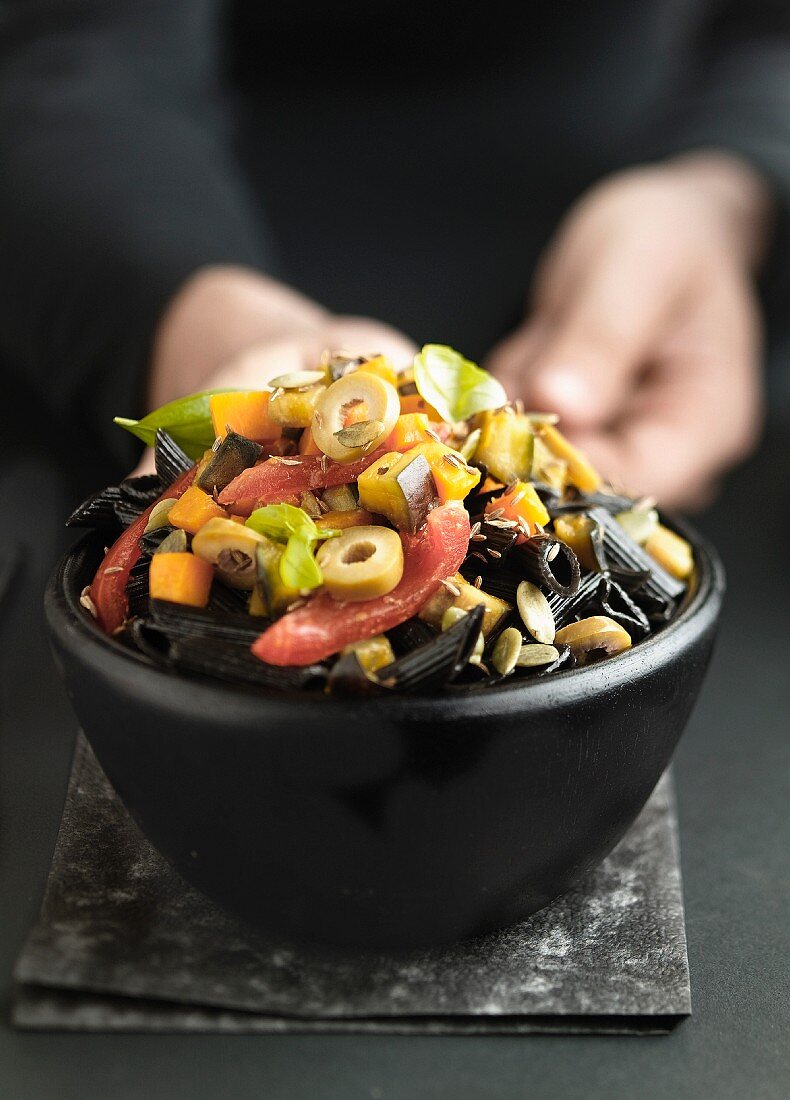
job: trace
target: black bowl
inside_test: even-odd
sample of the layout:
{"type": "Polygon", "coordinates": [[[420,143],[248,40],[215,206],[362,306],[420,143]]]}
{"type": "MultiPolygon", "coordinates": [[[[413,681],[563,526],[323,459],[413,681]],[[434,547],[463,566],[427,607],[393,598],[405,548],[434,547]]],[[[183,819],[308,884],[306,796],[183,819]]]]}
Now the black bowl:
{"type": "Polygon", "coordinates": [[[684,608],[670,626],[625,653],[594,666],[482,690],[380,700],[327,698],[319,693],[267,693],[169,673],[102,634],[78,603],[102,555],[101,539],[88,535],[62,560],[50,581],[45,603],[54,651],[77,715],[109,779],[146,835],[187,879],[226,908],[254,924],[292,939],[357,947],[406,947],[453,941],[508,925],[533,913],[561,894],[605,857],[633,822],[666,767],[698,694],[710,655],[724,587],[722,568],[714,553],[684,526],[696,549],[697,582],[684,608]]]}

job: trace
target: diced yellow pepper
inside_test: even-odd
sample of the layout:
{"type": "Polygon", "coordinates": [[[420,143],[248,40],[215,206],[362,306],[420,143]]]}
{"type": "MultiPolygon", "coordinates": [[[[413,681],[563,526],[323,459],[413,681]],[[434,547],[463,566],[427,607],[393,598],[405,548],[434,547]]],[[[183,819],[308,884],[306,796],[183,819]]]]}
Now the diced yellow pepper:
{"type": "Polygon", "coordinates": [[[452,578],[452,583],[459,591],[459,596],[454,595],[445,585],[440,586],[436,593],[429,599],[420,611],[418,617],[437,629],[441,629],[441,621],[448,608],[453,607],[468,612],[481,604],[484,610],[481,628],[483,634],[486,638],[497,626],[505,615],[511,610],[511,606],[505,601],[491,595],[468,583],[459,573],[452,578]]]}
{"type": "Polygon", "coordinates": [[[591,493],[597,490],[601,484],[602,478],[590,463],[587,458],[560,433],[555,426],[547,423],[540,423],[536,429],[539,437],[554,456],[567,462],[567,472],[568,480],[577,488],[583,492],[591,493]]]}
{"type": "Polygon", "coordinates": [[[528,480],[531,475],[533,451],[533,430],[531,421],[526,415],[516,413],[510,408],[490,410],[480,413],[477,422],[481,434],[475,452],[475,460],[484,464],[491,475],[506,485],[517,480],[528,480]]]}
{"type": "Polygon", "coordinates": [[[674,577],[680,580],[686,580],[692,574],[694,567],[694,560],[692,547],[686,540],[660,523],[648,538],[644,545],[645,550],[668,572],[674,577]]]}

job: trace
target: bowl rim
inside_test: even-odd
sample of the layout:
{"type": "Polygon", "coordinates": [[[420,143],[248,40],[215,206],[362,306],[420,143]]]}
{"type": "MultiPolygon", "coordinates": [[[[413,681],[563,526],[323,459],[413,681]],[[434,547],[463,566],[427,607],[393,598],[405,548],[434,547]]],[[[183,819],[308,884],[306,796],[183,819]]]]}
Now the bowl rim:
{"type": "Polygon", "coordinates": [[[548,676],[506,681],[477,690],[448,692],[444,689],[425,694],[360,697],[335,697],[310,689],[285,690],[236,685],[163,668],[143,654],[127,648],[105,634],[79,603],[79,596],[69,572],[76,559],[102,536],[90,529],[60,557],[48,580],[44,599],[46,618],[52,641],[66,649],[79,651],[79,660],[130,690],[153,697],[158,705],[170,706],[204,715],[207,704],[215,712],[217,699],[232,700],[235,715],[250,710],[260,718],[261,705],[278,710],[298,705],[304,712],[310,708],[353,708],[362,720],[365,711],[403,713],[410,718],[439,718],[458,712],[458,706],[492,717],[571,705],[601,691],[622,687],[672,660],[678,653],[714,624],[718,617],[726,585],[723,565],[715,549],[685,520],[663,512],[662,519],[693,543],[697,583],[676,616],[660,631],[647,637],[616,657],[581,668],[557,671],[548,676]]]}

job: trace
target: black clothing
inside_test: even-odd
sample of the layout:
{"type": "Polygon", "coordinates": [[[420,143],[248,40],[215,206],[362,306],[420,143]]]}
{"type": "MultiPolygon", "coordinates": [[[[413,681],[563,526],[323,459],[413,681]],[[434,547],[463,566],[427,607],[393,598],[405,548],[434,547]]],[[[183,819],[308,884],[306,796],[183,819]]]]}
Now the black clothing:
{"type": "Polygon", "coordinates": [[[478,357],[517,320],[536,256],[569,202],[587,185],[613,168],[688,148],[717,146],[738,151],[772,179],[782,211],[790,208],[790,4],[693,0],[624,0],[546,5],[417,5],[406,0],[219,4],[213,0],[7,0],[0,18],[0,359],[10,372],[9,387],[49,408],[51,426],[127,463],[123,434],[110,423],[111,415],[141,413],[141,384],[156,318],[181,282],[205,263],[236,262],[272,272],[335,310],[376,315],[420,340],[444,340],[478,357]]]}

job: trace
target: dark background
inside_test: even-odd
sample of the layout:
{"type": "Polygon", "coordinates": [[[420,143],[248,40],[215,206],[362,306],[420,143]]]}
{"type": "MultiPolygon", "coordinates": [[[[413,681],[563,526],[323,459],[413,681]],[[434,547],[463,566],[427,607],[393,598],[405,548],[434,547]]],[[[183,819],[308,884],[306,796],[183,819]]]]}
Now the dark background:
{"type": "MultiPolygon", "coordinates": [[[[13,247],[0,249],[0,328],[15,338],[22,370],[7,377],[1,486],[0,571],[18,562],[0,609],[0,1095],[17,1100],[160,1097],[516,1097],[785,1097],[790,1076],[787,930],[790,899],[788,586],[790,435],[787,358],[772,344],[770,423],[759,452],[728,480],[720,499],[698,522],[723,555],[730,580],[720,643],[702,698],[679,749],[676,766],[694,1015],[667,1038],[455,1038],[120,1036],[19,1034],[7,1026],[13,960],[37,911],[59,820],[74,736],[74,720],[48,654],[40,603],[45,578],[69,538],[61,522],[81,496],[123,472],[124,447],[113,444],[114,464],[100,444],[113,437],[108,414],[134,414],[135,377],[102,338],[119,320],[106,311],[124,281],[100,285],[114,258],[95,251],[96,272],[78,262],[86,225],[143,231],[124,222],[119,204],[97,207],[83,161],[75,154],[33,165],[35,183],[60,188],[85,203],[56,257],[49,250],[61,225],[39,215],[28,195],[28,165],[17,159],[2,176],[0,202],[13,247]],[[77,309],[51,323],[44,296],[41,326],[28,324],[41,270],[53,274],[52,299],[61,306],[57,279],[63,280],[77,309]],[[98,295],[96,332],[86,322],[83,278],[98,295]],[[57,353],[63,335],[72,335],[70,359],[57,353]],[[84,388],[100,367],[103,389],[84,388]]],[[[236,29],[255,45],[239,55],[233,145],[252,194],[264,194],[266,232],[242,258],[261,253],[270,269],[337,310],[372,314],[402,327],[417,340],[447,341],[478,357],[517,320],[535,257],[569,201],[602,172],[636,157],[635,133],[685,60],[672,44],[702,5],[617,3],[544,6],[538,26],[524,12],[512,28],[498,10],[431,22],[420,9],[420,52],[403,35],[401,5],[339,4],[325,25],[315,19],[317,6],[304,1],[279,8],[267,4],[265,37],[248,24],[236,29]],[[365,47],[371,33],[388,44],[386,64],[365,47]]],[[[1,127],[25,150],[32,114],[8,92],[31,74],[4,66],[1,127]]],[[[751,70],[786,124],[770,64],[758,58],[751,70]]],[[[118,174],[137,188],[151,184],[151,164],[129,164],[118,174]]],[[[764,27],[787,24],[787,5],[760,3],[764,27]]],[[[742,117],[736,143],[759,153],[759,133],[742,117]]],[[[107,95],[132,93],[111,63],[107,95]]],[[[148,226],[156,241],[173,223],[166,210],[148,226]]],[[[130,317],[143,317],[156,301],[130,299],[130,317]]],[[[178,81],[164,46],[157,76],[178,81]]],[[[163,285],[156,272],[136,271],[136,286],[163,285]]],[[[179,210],[200,198],[186,187],[174,191],[179,210]]],[[[675,134],[679,146],[701,140],[693,126],[675,134]]],[[[33,19],[19,25],[15,46],[22,50],[33,19]]],[[[35,10],[47,21],[58,6],[36,1],[35,10]]],[[[781,298],[773,319],[784,328],[788,310],[781,298]]],[[[43,103],[53,75],[43,68],[43,103]]],[[[90,57],[104,59],[101,36],[90,57]]]]}

